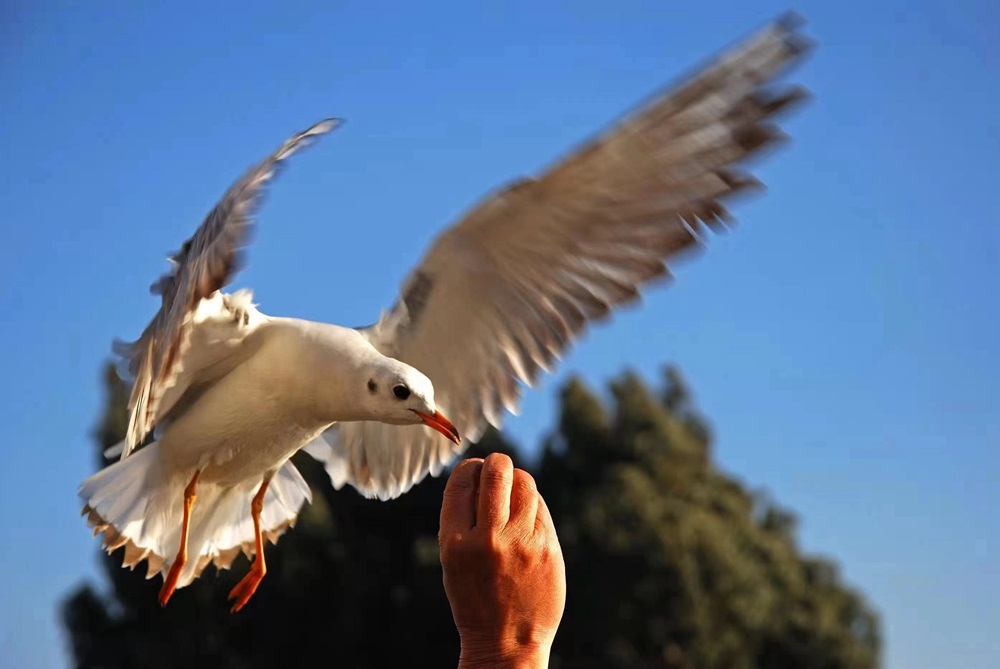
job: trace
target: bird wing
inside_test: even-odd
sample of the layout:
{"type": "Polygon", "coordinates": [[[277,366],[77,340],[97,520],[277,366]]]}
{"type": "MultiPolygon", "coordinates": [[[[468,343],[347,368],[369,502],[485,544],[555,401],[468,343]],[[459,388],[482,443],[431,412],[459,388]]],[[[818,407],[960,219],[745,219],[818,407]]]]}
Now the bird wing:
{"type": "MultiPolygon", "coordinates": [[[[207,298],[223,300],[217,291],[227,284],[241,267],[253,216],[265,187],[275,174],[284,160],[319,136],[333,130],[338,124],[337,119],[327,119],[290,138],[275,152],[247,172],[233,184],[207,216],[197,230],[170,259],[171,269],[150,286],[150,293],[161,296],[161,307],[135,342],[115,342],[114,349],[123,359],[119,368],[126,372],[124,378],[133,382],[129,403],[129,425],[121,457],[127,457],[143,440],[164,412],[160,405],[166,393],[173,387],[188,388],[194,384],[198,373],[233,348],[226,346],[191,353],[192,329],[204,323],[218,324],[226,312],[223,305],[202,308],[203,318],[195,318],[201,303],[207,298]]],[[[238,336],[247,329],[235,327],[225,338],[238,336]]]]}
{"type": "MultiPolygon", "coordinates": [[[[655,97],[536,178],[519,181],[485,199],[439,237],[403,285],[398,302],[374,325],[362,330],[383,354],[402,360],[425,373],[434,384],[437,407],[451,419],[468,442],[478,441],[488,425],[500,426],[503,410],[517,412],[521,383],[530,387],[542,371],[549,372],[589,322],[605,319],[614,308],[636,299],[643,284],[668,275],[667,261],[700,242],[704,225],[717,231],[729,218],[723,203],[736,194],[761,184],[735,167],[784,136],[770,121],[776,112],[805,97],[804,89],[769,90],[766,85],[808,50],[809,43],[797,33],[795,17],[785,17],[727,51],[683,83],[655,97]]],[[[367,422],[337,424],[305,449],[325,463],[336,487],[348,482],[368,497],[390,498],[400,495],[430,472],[435,475],[464,449],[424,426],[398,426],[367,422]]]]}

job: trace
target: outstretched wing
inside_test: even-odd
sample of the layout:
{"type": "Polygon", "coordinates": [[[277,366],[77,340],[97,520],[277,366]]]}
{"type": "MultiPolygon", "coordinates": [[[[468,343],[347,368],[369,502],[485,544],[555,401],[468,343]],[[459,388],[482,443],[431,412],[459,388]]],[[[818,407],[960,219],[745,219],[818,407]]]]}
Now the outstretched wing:
{"type": "Polygon", "coordinates": [[[139,445],[154,425],[158,404],[166,391],[175,384],[177,375],[183,367],[181,360],[188,347],[194,313],[202,300],[211,296],[228,283],[242,265],[242,257],[254,213],[264,189],[285,159],[312,142],[314,138],[333,130],[340,122],[335,119],[327,119],[290,138],[280,148],[234,183],[208,215],[197,230],[169,260],[172,268],[149,288],[152,294],[161,296],[161,307],[137,341],[125,343],[116,341],[115,350],[126,359],[128,376],[134,379],[129,404],[129,424],[122,459],[139,445]]]}
{"type": "MultiPolygon", "coordinates": [[[[771,122],[776,113],[806,96],[800,87],[774,91],[766,85],[805,53],[809,43],[796,33],[796,21],[789,17],[764,29],[722,55],[678,87],[661,94],[537,178],[522,180],[484,200],[436,241],[402,288],[400,299],[375,325],[363,330],[378,349],[423,371],[434,384],[437,404],[469,442],[478,440],[488,425],[500,426],[503,410],[517,411],[521,384],[531,385],[542,371],[549,371],[588,323],[607,317],[613,309],[638,297],[642,285],[668,274],[666,262],[700,241],[704,225],[714,230],[728,219],[724,203],[734,195],[760,184],[736,167],[784,136],[771,122]]],[[[325,461],[335,485],[350,483],[368,496],[395,497],[431,472],[435,474],[462,450],[424,426],[395,426],[361,422],[338,424],[306,450],[325,461]]]]}

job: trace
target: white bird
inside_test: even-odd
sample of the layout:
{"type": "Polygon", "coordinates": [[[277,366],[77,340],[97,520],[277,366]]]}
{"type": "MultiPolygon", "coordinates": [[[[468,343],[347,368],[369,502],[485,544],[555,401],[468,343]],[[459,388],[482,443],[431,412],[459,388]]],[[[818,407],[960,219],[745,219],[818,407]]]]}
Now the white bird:
{"type": "Polygon", "coordinates": [[[400,496],[429,473],[436,476],[490,425],[500,427],[503,409],[516,414],[522,384],[530,387],[541,371],[549,371],[588,323],[603,319],[615,308],[638,297],[641,286],[668,274],[666,262],[699,242],[703,224],[718,231],[729,218],[722,201],[760,184],[734,167],[784,137],[770,122],[774,114],[806,96],[799,86],[771,92],[765,86],[808,50],[793,17],[785,17],[728,51],[684,82],[651,100],[536,178],[520,180],[486,198],[437,239],[401,288],[400,299],[371,327],[351,328],[262,314],[247,291],[221,293],[241,264],[241,252],[259,195],[283,160],[338,124],[326,119],[293,138],[234,184],[171,261],[172,269],[150,288],[161,297],[161,308],[136,342],[115,345],[123,375],[132,382],[127,438],[108,452],[120,451],[121,459],[87,479],[80,487],[84,513],[109,552],[124,546],[124,567],[148,560],[147,576],[165,575],[159,599],[164,606],[175,590],[192,582],[210,562],[227,569],[240,551],[255,557],[248,575],[231,591],[234,612],[246,604],[265,574],[264,545],[292,525],[311,492],[289,458],[301,448],[323,462],[335,488],[350,484],[366,497],[385,499],[400,496]]]}

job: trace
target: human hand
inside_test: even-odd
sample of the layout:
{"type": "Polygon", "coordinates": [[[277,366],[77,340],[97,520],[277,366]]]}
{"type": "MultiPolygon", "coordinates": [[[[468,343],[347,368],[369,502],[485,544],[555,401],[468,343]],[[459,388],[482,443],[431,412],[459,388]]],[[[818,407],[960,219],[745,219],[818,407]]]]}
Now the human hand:
{"type": "Polygon", "coordinates": [[[530,473],[514,468],[510,457],[495,452],[485,459],[471,458],[456,465],[445,488],[439,536],[444,585],[461,639],[460,667],[545,667],[548,663],[549,651],[564,610],[566,591],[564,562],[553,521],[530,473]]]}

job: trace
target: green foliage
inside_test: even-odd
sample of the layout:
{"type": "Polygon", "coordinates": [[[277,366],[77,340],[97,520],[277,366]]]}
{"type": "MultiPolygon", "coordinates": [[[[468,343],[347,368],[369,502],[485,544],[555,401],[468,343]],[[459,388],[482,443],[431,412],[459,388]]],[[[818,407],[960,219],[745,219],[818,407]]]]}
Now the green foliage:
{"type": "MultiPolygon", "coordinates": [[[[610,407],[576,379],[563,387],[558,428],[545,445],[535,475],[555,518],[567,564],[568,602],[551,663],[554,668],[592,667],[867,669],[879,666],[879,623],[861,595],[842,584],[833,562],[802,555],[795,542],[796,516],[717,470],[711,460],[711,432],[696,411],[679,371],[666,369],[662,391],[654,394],[634,374],[626,373],[610,384],[610,407]]],[[[314,489],[314,503],[304,508],[298,525],[268,551],[269,574],[249,606],[237,616],[229,615],[225,595],[249,566],[241,557],[230,572],[209,572],[160,609],[155,600],[160,581],[121,568],[121,555],[103,556],[111,588],[105,597],[86,585],[67,599],[62,612],[77,667],[270,667],[333,664],[346,667],[455,666],[459,643],[441,583],[436,536],[444,478],[428,479],[399,499],[384,503],[366,500],[351,490],[333,491],[319,465],[301,453],[294,460],[314,489]]],[[[101,449],[120,440],[125,424],[125,390],[111,371],[107,376],[108,406],[97,433],[101,449]]],[[[468,457],[504,450],[518,461],[515,450],[494,432],[467,453],[468,457]]]]}

